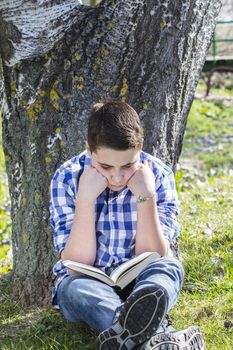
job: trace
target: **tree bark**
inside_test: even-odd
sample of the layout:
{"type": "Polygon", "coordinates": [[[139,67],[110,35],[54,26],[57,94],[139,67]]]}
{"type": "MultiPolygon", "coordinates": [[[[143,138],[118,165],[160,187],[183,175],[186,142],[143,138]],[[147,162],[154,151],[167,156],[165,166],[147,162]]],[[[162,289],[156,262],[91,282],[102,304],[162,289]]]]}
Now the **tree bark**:
{"type": "Polygon", "coordinates": [[[55,258],[52,246],[52,231],[49,225],[49,188],[51,177],[56,169],[61,163],[83,150],[87,127],[87,115],[93,103],[103,98],[120,99],[129,103],[138,111],[144,126],[145,136],[145,150],[156,155],[175,169],[182,146],[182,141],[188,114],[194,95],[195,89],[209,46],[220,6],[219,0],[126,0],[104,0],[96,7],[80,6],[77,0],[58,1],[46,0],[31,1],[17,0],[2,0],[0,7],[0,42],[1,56],[0,71],[2,83],[0,87],[3,115],[3,138],[10,192],[12,201],[13,245],[14,266],[13,270],[14,294],[27,303],[43,304],[49,301],[52,281],[51,268],[55,258]]]}

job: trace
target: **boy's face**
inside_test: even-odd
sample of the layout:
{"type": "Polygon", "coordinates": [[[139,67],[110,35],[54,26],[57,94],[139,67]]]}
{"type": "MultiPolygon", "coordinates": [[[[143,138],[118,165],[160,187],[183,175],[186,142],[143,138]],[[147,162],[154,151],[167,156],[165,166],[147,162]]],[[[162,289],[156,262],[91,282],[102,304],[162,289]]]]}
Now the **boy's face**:
{"type": "Polygon", "coordinates": [[[109,188],[114,191],[119,191],[126,186],[128,181],[138,168],[140,160],[140,150],[131,149],[120,151],[122,150],[114,150],[110,148],[105,147],[101,147],[95,152],[91,153],[92,162],[92,166],[96,168],[99,173],[100,173],[107,179],[109,188]]]}

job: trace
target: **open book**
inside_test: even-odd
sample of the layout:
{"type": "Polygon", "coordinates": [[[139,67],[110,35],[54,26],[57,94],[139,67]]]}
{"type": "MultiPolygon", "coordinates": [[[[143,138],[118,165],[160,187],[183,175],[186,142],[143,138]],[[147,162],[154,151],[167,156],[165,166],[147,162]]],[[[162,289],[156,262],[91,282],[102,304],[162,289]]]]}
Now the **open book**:
{"type": "Polygon", "coordinates": [[[123,289],[125,287],[138,276],[138,275],[147,265],[160,257],[159,253],[153,252],[145,252],[123,263],[114,270],[109,276],[101,270],[93,266],[75,262],[70,260],[64,260],[63,263],[66,267],[82,274],[93,277],[107,284],[112,287],[123,289]]]}

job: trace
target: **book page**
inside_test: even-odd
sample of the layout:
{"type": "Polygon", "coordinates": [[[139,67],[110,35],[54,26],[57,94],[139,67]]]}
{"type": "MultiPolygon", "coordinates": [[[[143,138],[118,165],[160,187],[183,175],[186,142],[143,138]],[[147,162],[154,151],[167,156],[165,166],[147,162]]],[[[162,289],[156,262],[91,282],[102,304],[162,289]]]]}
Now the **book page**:
{"type": "Polygon", "coordinates": [[[114,284],[109,276],[101,270],[100,269],[93,266],[88,265],[80,263],[75,262],[70,260],[64,260],[63,263],[68,268],[85,275],[93,277],[104,282],[109,285],[113,286],[114,284]]]}
{"type": "Polygon", "coordinates": [[[119,276],[127,274],[127,270],[129,274],[130,272],[130,270],[134,268],[138,265],[144,261],[143,267],[144,267],[151,262],[160,257],[160,255],[156,252],[145,252],[123,263],[118,267],[111,273],[110,277],[116,284],[116,282],[119,277],[119,276]]]}

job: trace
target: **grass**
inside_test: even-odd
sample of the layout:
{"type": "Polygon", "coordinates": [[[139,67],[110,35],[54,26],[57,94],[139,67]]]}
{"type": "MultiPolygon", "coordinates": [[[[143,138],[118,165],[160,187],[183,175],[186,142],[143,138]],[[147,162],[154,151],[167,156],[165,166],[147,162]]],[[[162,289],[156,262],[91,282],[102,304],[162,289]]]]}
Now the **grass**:
{"type": "Polygon", "coordinates": [[[183,289],[177,304],[172,312],[177,328],[183,328],[191,324],[198,324],[202,330],[208,350],[232,350],[233,338],[233,227],[232,219],[233,215],[233,155],[232,151],[233,137],[233,122],[232,118],[233,110],[232,102],[222,100],[210,101],[204,100],[195,100],[189,115],[184,141],[183,153],[180,160],[180,168],[176,175],[177,186],[181,203],[181,212],[180,219],[182,227],[182,232],[180,240],[181,258],[185,267],[186,277],[183,289]]]}
{"type": "MultiPolygon", "coordinates": [[[[195,100],[190,113],[184,141],[184,147],[176,177],[177,186],[181,203],[181,211],[180,220],[182,228],[180,239],[181,258],[185,267],[186,275],[184,286],[178,301],[171,313],[175,327],[181,329],[193,324],[199,325],[204,335],[207,350],[232,350],[233,338],[233,228],[232,220],[233,214],[233,169],[232,146],[233,124],[232,120],[233,108],[228,101],[217,101],[195,100]]],[[[53,350],[57,349],[94,350],[96,334],[84,325],[74,325],[67,322],[58,311],[51,308],[23,308],[16,299],[12,298],[6,273],[0,281],[0,342],[2,350],[53,350]]],[[[0,256],[6,259],[4,272],[10,268],[9,262],[10,258],[6,256],[9,245],[0,243],[0,256]]],[[[6,232],[0,235],[0,240],[8,236],[6,232]]],[[[5,205],[2,198],[0,203],[4,211],[5,205]]],[[[5,211],[5,219],[9,212],[5,211]]]]}
{"type": "Polygon", "coordinates": [[[233,175],[222,175],[214,178],[210,177],[206,179],[199,180],[198,184],[189,182],[189,186],[185,186],[180,194],[180,198],[182,203],[182,234],[180,242],[181,256],[185,267],[186,277],[183,290],[180,297],[177,305],[172,313],[173,318],[176,322],[177,328],[182,328],[190,324],[195,324],[199,325],[203,332],[208,349],[214,350],[225,349],[223,350],[232,349],[233,337],[233,331],[231,322],[233,321],[233,258],[233,227],[232,223],[233,209],[232,203],[233,199],[232,194],[233,175]],[[226,327],[227,321],[232,327],[226,327]]]}

